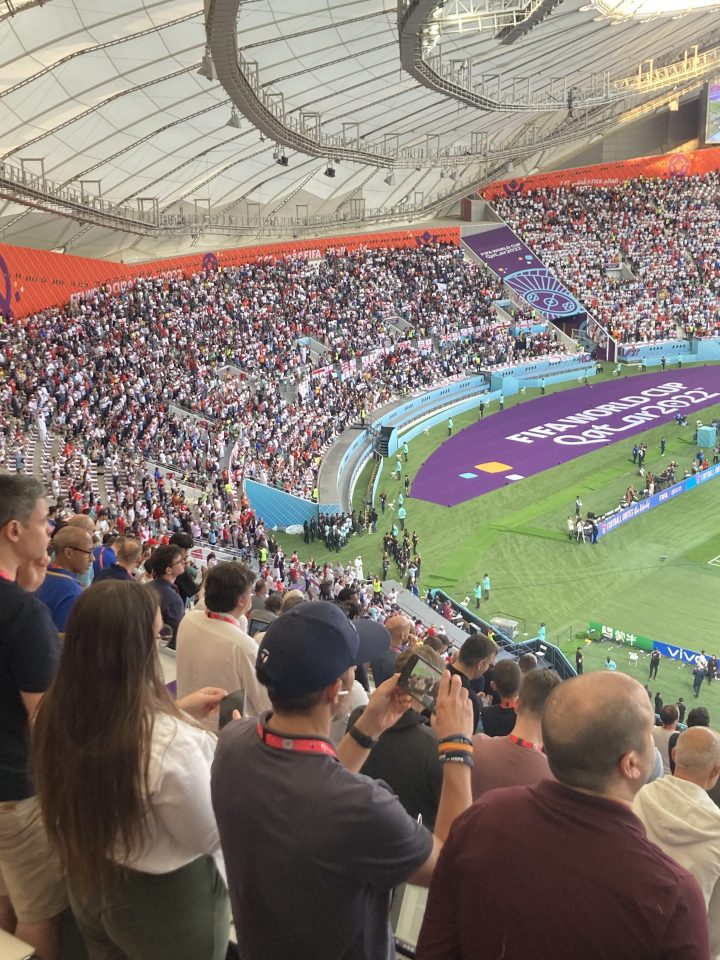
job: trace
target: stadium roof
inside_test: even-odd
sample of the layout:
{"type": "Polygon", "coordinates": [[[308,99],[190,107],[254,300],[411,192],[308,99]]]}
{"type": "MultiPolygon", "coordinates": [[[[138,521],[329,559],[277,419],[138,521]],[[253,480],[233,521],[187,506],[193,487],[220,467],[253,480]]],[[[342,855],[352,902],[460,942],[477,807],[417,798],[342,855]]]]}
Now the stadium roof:
{"type": "Polygon", "coordinates": [[[655,110],[699,86],[715,68],[720,27],[716,13],[707,11],[640,21],[581,0],[401,0],[399,9],[385,0],[205,0],[205,8],[195,0],[0,0],[0,119],[3,131],[0,159],[0,241],[88,255],[140,259],[181,252],[194,245],[227,246],[308,232],[340,232],[440,216],[468,189],[515,169],[541,168],[570,155],[643,111],[655,110]],[[699,55],[684,56],[697,43],[699,55]]]}

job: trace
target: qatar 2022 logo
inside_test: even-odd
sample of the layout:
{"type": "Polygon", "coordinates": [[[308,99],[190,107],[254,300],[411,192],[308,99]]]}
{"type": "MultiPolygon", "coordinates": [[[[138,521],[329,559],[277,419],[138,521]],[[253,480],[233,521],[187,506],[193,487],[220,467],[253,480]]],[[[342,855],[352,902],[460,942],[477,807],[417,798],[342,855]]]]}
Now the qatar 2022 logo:
{"type": "Polygon", "coordinates": [[[502,188],[505,195],[509,197],[513,197],[522,194],[525,188],[525,181],[521,179],[513,179],[504,183],[502,188]]]}
{"type": "Polygon", "coordinates": [[[206,273],[217,273],[219,270],[219,265],[217,257],[214,253],[206,253],[203,257],[201,270],[206,273]]]}
{"type": "Polygon", "coordinates": [[[569,317],[582,312],[582,308],[578,302],[560,282],[544,267],[536,267],[518,271],[503,278],[509,287],[523,297],[526,302],[543,314],[549,317],[569,317]]]}
{"type": "Polygon", "coordinates": [[[438,239],[438,235],[434,234],[429,231],[425,231],[423,234],[415,236],[416,244],[420,247],[435,243],[438,239]]]}
{"type": "Polygon", "coordinates": [[[9,268],[4,258],[0,255],[0,316],[8,320],[14,319],[13,302],[19,303],[23,290],[22,286],[14,291],[9,268]]]}
{"type": "Polygon", "coordinates": [[[677,153],[670,156],[668,160],[668,170],[671,177],[685,177],[689,175],[691,166],[690,159],[686,154],[677,153]]]}

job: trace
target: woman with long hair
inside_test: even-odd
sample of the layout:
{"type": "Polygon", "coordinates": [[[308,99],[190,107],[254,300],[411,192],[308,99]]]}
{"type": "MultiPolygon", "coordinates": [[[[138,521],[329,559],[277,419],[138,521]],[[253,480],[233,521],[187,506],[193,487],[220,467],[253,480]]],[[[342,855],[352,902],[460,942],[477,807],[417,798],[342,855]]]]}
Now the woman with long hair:
{"type": "Polygon", "coordinates": [[[175,703],[163,685],[157,647],[162,621],[155,592],[134,582],[110,581],[95,584],[78,597],[68,622],[58,671],[37,712],[33,733],[34,774],[42,812],[51,843],[59,850],[67,875],[71,903],[92,960],[225,960],[229,930],[229,910],[226,886],[221,875],[220,844],[210,797],[210,771],[216,738],[195,722],[212,711],[226,691],[208,687],[175,703]]]}

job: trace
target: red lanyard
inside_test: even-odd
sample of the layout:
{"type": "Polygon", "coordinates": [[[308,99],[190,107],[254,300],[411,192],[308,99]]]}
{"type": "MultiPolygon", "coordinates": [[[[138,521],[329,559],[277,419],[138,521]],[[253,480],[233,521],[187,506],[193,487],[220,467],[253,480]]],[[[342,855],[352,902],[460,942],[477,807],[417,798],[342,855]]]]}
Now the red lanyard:
{"type": "Polygon", "coordinates": [[[0,569],[0,580],[2,580],[10,582],[14,582],[14,579],[11,577],[9,575],[5,570],[0,569]]]}
{"type": "Polygon", "coordinates": [[[537,752],[542,753],[542,748],[533,742],[527,741],[511,733],[507,735],[507,739],[521,747],[527,748],[537,752]]]}
{"type": "Polygon", "coordinates": [[[206,610],[206,616],[211,619],[219,620],[234,625],[238,630],[240,627],[236,620],[230,617],[219,614],[206,610]]]}
{"type": "Polygon", "coordinates": [[[311,738],[291,738],[278,736],[268,731],[259,721],[256,730],[258,735],[265,744],[272,748],[285,751],[324,754],[337,760],[337,754],[332,744],[324,740],[311,738]]]}

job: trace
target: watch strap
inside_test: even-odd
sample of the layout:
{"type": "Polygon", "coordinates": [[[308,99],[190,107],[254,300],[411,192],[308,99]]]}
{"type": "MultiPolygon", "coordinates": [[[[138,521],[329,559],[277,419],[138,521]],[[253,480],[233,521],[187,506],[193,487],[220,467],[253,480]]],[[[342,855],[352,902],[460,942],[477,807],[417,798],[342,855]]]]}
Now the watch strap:
{"type": "Polygon", "coordinates": [[[377,741],[361,731],[354,725],[347,731],[351,736],[362,748],[370,750],[377,744],[377,741]]]}

